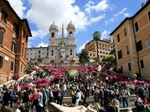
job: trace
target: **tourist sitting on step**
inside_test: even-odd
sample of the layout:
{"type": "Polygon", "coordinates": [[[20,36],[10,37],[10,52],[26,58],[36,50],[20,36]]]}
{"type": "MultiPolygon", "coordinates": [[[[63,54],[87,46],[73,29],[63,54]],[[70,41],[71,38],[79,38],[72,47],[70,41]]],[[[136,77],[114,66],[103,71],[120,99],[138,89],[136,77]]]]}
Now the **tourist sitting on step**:
{"type": "Polygon", "coordinates": [[[119,106],[120,108],[119,102],[115,97],[111,102],[111,106],[114,108],[115,112],[119,112],[119,106]]]}
{"type": "Polygon", "coordinates": [[[138,112],[143,111],[144,111],[144,107],[143,100],[142,101],[140,97],[137,97],[136,102],[135,100],[135,105],[138,111],[138,112]]]}
{"type": "Polygon", "coordinates": [[[147,97],[145,97],[143,101],[144,107],[148,110],[150,111],[150,104],[147,97]]]}

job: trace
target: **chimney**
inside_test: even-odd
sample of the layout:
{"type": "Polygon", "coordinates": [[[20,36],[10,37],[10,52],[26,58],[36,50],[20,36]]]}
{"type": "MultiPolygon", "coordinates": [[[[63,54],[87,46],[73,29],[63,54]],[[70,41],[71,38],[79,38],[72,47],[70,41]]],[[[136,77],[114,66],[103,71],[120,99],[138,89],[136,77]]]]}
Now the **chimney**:
{"type": "Polygon", "coordinates": [[[143,3],[142,2],[141,7],[144,7],[145,4],[143,3]]]}

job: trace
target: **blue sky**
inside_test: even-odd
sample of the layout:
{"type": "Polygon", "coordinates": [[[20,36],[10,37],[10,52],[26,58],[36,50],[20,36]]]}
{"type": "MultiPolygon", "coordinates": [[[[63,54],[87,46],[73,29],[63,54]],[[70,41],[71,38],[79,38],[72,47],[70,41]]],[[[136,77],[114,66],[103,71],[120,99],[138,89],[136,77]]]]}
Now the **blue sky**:
{"type": "Polygon", "coordinates": [[[29,47],[46,46],[48,46],[49,42],[49,28],[50,26],[53,22],[54,21],[59,28],[59,37],[61,37],[61,27],[63,22],[65,29],[70,20],[75,24],[77,32],[76,31],[77,47],[77,52],[79,53],[84,46],[88,41],[92,40],[92,36],[94,31],[100,31],[101,33],[101,37],[102,39],[111,37],[109,35],[120,23],[122,21],[127,17],[133,16],[141,7],[141,3],[146,2],[146,0],[8,0],[18,15],[22,18],[27,18],[33,36],[29,40],[29,47]]]}

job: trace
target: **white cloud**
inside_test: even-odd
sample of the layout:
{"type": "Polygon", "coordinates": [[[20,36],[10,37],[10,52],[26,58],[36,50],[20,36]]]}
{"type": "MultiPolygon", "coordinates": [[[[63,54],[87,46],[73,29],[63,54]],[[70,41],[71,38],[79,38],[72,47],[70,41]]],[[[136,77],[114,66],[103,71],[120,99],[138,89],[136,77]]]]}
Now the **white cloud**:
{"type": "Polygon", "coordinates": [[[111,19],[105,21],[105,25],[107,26],[108,24],[112,23],[119,17],[123,15],[123,16],[128,17],[131,15],[125,11],[127,11],[127,8],[124,8],[118,12],[116,14],[115,13],[111,19]]]}
{"type": "Polygon", "coordinates": [[[89,21],[89,25],[90,24],[97,22],[101,20],[105,17],[105,14],[98,16],[94,18],[93,16],[89,21]]]}
{"type": "Polygon", "coordinates": [[[19,16],[21,18],[25,17],[24,16],[24,10],[26,10],[26,8],[27,7],[23,6],[23,4],[22,0],[8,0],[11,6],[19,16]]]}
{"type": "Polygon", "coordinates": [[[111,37],[109,36],[110,32],[106,30],[104,30],[101,35],[101,39],[105,39],[111,37]]]}
{"type": "Polygon", "coordinates": [[[85,11],[90,15],[93,10],[97,12],[97,13],[101,11],[104,11],[108,9],[111,9],[110,4],[108,4],[108,0],[104,0],[100,1],[97,5],[93,5],[96,4],[94,2],[90,0],[85,6],[85,11]]]}
{"type": "Polygon", "coordinates": [[[92,18],[87,15],[86,14],[85,12],[81,11],[79,7],[76,5],[74,5],[75,1],[76,0],[43,0],[41,3],[41,0],[29,0],[29,5],[30,3],[31,7],[27,12],[26,16],[28,20],[32,23],[36,24],[37,28],[39,29],[37,32],[33,31],[32,30],[33,34],[34,32],[33,37],[36,36],[40,34],[40,38],[41,37],[49,33],[49,31],[48,31],[51,24],[52,24],[54,20],[56,24],[59,28],[59,30],[61,29],[62,23],[63,23],[65,27],[66,27],[70,20],[75,24],[77,31],[81,30],[85,30],[87,26],[95,22],[96,22],[100,21],[103,17],[105,15],[102,15],[95,17],[92,18]]]}
{"type": "MultiPolygon", "coordinates": [[[[101,20],[105,17],[105,14],[99,14],[99,16],[93,17],[89,16],[86,12],[87,8],[90,7],[91,6],[90,10],[94,10],[97,12],[101,11],[105,11],[108,7],[109,9],[109,3],[108,5],[107,0],[103,0],[96,5],[95,6],[93,1],[87,3],[84,11],[81,11],[80,7],[76,5],[75,4],[75,0],[43,0],[41,3],[41,0],[29,0],[24,2],[24,0],[9,0],[10,3],[13,8],[16,12],[21,18],[23,17],[27,18],[30,23],[32,23],[36,25],[37,29],[32,31],[32,38],[29,39],[31,40],[37,38],[42,38],[49,33],[49,28],[51,24],[52,24],[54,20],[60,30],[59,33],[61,32],[61,26],[63,22],[65,29],[70,20],[75,24],[77,32],[82,30],[86,30],[86,28],[87,26],[92,24],[101,20]],[[22,4],[24,3],[28,4],[29,5],[22,4]]],[[[65,33],[66,35],[66,30],[65,33]]]]}
{"type": "Polygon", "coordinates": [[[119,11],[119,12],[114,15],[115,17],[119,17],[117,16],[124,14],[127,9],[128,8],[123,8],[123,9],[119,11]]]}
{"type": "Polygon", "coordinates": [[[131,15],[128,13],[124,13],[125,18],[126,17],[129,17],[131,15]]]}
{"type": "Polygon", "coordinates": [[[32,33],[32,37],[29,38],[29,40],[32,40],[39,37],[40,38],[45,38],[43,37],[47,34],[46,33],[42,31],[44,30],[38,30],[36,31],[31,31],[32,33]]]}
{"type": "Polygon", "coordinates": [[[116,20],[113,18],[110,19],[105,21],[105,25],[107,25],[114,22],[116,20]]]}
{"type": "Polygon", "coordinates": [[[87,12],[90,16],[91,12],[91,6],[95,4],[94,3],[93,1],[89,1],[85,6],[85,12],[87,12]]]}
{"type": "Polygon", "coordinates": [[[41,42],[38,46],[37,44],[37,47],[47,47],[49,45],[46,43],[41,42]]]}

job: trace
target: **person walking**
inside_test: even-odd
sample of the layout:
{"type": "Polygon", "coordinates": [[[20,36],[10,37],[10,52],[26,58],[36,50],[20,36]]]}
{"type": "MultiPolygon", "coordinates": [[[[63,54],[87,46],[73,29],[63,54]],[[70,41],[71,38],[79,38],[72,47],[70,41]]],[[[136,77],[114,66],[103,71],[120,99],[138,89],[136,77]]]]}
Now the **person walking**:
{"type": "Polygon", "coordinates": [[[128,107],[129,106],[128,103],[128,97],[130,93],[129,92],[126,87],[126,90],[124,87],[122,91],[121,94],[122,92],[122,97],[123,107],[125,108],[127,106],[128,107]],[[125,103],[126,105],[125,107],[125,103]]]}
{"type": "Polygon", "coordinates": [[[58,104],[62,105],[63,95],[63,93],[59,87],[57,97],[57,104],[58,104]]]}
{"type": "Polygon", "coordinates": [[[6,91],[4,92],[3,99],[3,106],[2,107],[10,105],[9,104],[9,99],[10,101],[9,97],[10,98],[9,94],[10,96],[9,92],[9,88],[6,88],[6,91]]]}
{"type": "Polygon", "coordinates": [[[22,100],[24,100],[22,102],[27,104],[28,107],[29,97],[29,95],[27,91],[28,90],[24,90],[23,92],[23,96],[22,100]]]}
{"type": "Polygon", "coordinates": [[[35,106],[37,112],[38,110],[38,94],[36,89],[34,89],[34,92],[31,99],[32,103],[31,108],[32,108],[32,112],[33,112],[33,107],[35,106]]]}
{"type": "Polygon", "coordinates": [[[46,108],[48,100],[48,97],[46,93],[45,88],[42,88],[42,91],[43,103],[42,102],[43,106],[42,110],[44,111],[46,108]]]}
{"type": "Polygon", "coordinates": [[[53,91],[51,87],[49,87],[48,96],[48,102],[53,102],[54,98],[54,96],[53,91]]]}
{"type": "Polygon", "coordinates": [[[62,88],[63,90],[63,96],[66,96],[67,87],[66,83],[64,83],[62,88]]]}
{"type": "Polygon", "coordinates": [[[42,112],[43,104],[43,95],[40,89],[37,90],[38,94],[38,102],[37,109],[38,111],[36,112],[42,112]]]}
{"type": "Polygon", "coordinates": [[[18,96],[17,93],[17,88],[15,86],[14,88],[10,93],[10,106],[13,107],[14,103],[17,103],[18,96]]]}

